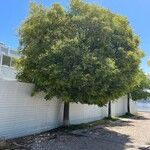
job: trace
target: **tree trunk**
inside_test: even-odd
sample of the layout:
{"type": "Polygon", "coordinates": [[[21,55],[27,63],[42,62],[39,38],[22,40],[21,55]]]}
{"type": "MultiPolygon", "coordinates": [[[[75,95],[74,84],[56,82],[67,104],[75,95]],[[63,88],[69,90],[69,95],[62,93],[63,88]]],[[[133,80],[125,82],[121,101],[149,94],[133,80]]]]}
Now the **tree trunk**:
{"type": "Polygon", "coordinates": [[[63,121],[63,126],[67,127],[67,125],[68,127],[70,123],[69,120],[69,102],[64,102],[64,108],[63,121]]]}
{"type": "Polygon", "coordinates": [[[111,115],[111,101],[109,101],[108,106],[108,118],[109,118],[113,117],[111,115]]]}
{"type": "Polygon", "coordinates": [[[130,93],[128,93],[127,96],[127,114],[130,114],[130,93]]]}

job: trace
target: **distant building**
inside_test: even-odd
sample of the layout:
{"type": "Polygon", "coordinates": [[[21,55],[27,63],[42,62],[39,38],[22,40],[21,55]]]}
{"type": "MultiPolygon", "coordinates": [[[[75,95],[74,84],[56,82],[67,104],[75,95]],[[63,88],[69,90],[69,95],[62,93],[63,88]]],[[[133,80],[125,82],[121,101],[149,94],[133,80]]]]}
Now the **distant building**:
{"type": "Polygon", "coordinates": [[[5,44],[1,43],[0,44],[0,79],[11,80],[15,79],[16,77],[16,71],[15,67],[16,63],[15,58],[19,58],[20,57],[18,53],[15,51],[6,46],[5,44]]]}

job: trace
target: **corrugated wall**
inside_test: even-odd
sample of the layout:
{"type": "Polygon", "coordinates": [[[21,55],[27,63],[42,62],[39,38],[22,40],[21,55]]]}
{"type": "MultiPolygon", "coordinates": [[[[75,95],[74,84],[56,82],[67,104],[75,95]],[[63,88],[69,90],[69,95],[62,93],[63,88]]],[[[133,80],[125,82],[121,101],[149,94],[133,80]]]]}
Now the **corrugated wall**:
{"type": "MultiPolygon", "coordinates": [[[[31,93],[33,86],[32,84],[22,83],[15,81],[0,81],[0,137],[11,138],[27,135],[44,131],[52,129],[62,125],[63,111],[63,103],[55,98],[50,101],[45,101],[43,94],[39,94],[31,98],[31,93]]],[[[70,122],[73,124],[83,123],[87,122],[101,119],[107,116],[107,107],[103,107],[101,108],[95,105],[80,104],[72,103],[70,106],[70,122]]],[[[116,102],[112,104],[112,111],[113,115],[121,115],[125,114],[126,110],[126,97],[123,97],[116,102]]],[[[132,112],[137,112],[136,106],[134,102],[132,102],[131,107],[132,112]]]]}

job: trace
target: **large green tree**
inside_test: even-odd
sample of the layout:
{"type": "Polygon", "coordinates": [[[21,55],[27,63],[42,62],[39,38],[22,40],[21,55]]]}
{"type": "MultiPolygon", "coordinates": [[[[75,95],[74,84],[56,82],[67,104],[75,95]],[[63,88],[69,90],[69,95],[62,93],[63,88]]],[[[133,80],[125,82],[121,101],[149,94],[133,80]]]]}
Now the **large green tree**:
{"type": "Polygon", "coordinates": [[[141,56],[141,52],[138,47],[139,45],[139,41],[137,37],[133,32],[128,22],[127,18],[114,14],[107,10],[98,6],[86,3],[81,0],[72,0],[70,4],[69,10],[64,10],[58,3],[49,8],[45,8],[36,4],[32,4],[29,16],[24,22],[20,28],[19,32],[21,53],[23,57],[19,60],[19,66],[18,79],[21,81],[30,82],[35,84],[35,88],[33,93],[37,92],[44,91],[46,95],[45,98],[48,100],[55,96],[64,102],[64,125],[69,125],[69,102],[77,102],[89,104],[96,104],[100,106],[107,104],[110,100],[114,100],[125,94],[129,89],[128,85],[133,83],[134,76],[135,76],[139,66],[141,56]]]}

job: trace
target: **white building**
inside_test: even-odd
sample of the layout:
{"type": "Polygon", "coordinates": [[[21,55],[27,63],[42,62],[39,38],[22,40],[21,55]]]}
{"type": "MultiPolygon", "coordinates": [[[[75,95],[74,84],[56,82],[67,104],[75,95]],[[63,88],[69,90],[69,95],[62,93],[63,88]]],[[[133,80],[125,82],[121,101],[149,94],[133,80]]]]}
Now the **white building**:
{"type": "Polygon", "coordinates": [[[19,58],[19,54],[17,54],[17,52],[11,49],[4,44],[2,43],[0,43],[0,79],[11,80],[15,79],[16,77],[15,63],[15,61],[16,63],[15,58],[19,58]]]}

